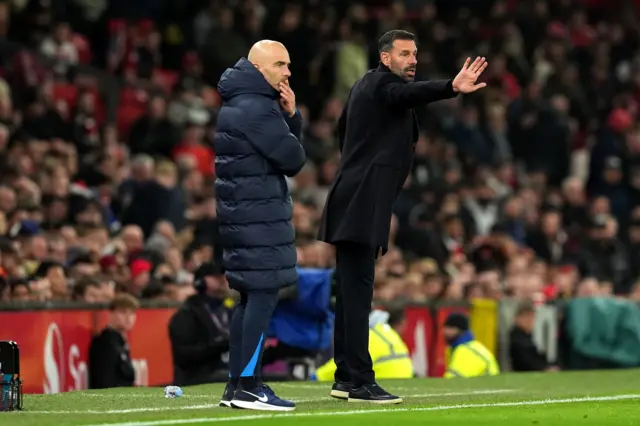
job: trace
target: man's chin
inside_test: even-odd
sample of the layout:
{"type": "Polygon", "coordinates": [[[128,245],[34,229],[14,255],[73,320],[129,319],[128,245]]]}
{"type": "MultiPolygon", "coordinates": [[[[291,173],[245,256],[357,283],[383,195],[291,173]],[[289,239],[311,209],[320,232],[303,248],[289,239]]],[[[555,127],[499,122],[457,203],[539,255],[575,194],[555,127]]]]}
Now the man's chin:
{"type": "Polygon", "coordinates": [[[403,77],[406,82],[413,82],[415,80],[415,76],[413,75],[404,75],[403,77]]]}

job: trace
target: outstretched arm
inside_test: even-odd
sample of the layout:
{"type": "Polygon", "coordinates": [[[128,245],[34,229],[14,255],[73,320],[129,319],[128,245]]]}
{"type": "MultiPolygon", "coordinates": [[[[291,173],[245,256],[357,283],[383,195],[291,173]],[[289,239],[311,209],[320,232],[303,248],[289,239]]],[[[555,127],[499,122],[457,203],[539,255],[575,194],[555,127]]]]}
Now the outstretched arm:
{"type": "Polygon", "coordinates": [[[486,87],[486,83],[475,83],[479,77],[488,65],[484,57],[479,57],[471,64],[471,58],[467,58],[461,70],[453,80],[447,80],[405,83],[397,74],[389,73],[381,78],[376,89],[376,94],[379,99],[388,104],[395,107],[413,108],[422,104],[455,97],[457,93],[471,93],[482,88],[486,87]]]}
{"type": "Polygon", "coordinates": [[[376,88],[376,94],[379,99],[390,106],[406,108],[413,108],[426,103],[433,102],[454,97],[457,95],[454,91],[452,85],[452,80],[445,80],[407,83],[403,82],[401,78],[392,73],[388,73],[381,78],[376,88]]]}

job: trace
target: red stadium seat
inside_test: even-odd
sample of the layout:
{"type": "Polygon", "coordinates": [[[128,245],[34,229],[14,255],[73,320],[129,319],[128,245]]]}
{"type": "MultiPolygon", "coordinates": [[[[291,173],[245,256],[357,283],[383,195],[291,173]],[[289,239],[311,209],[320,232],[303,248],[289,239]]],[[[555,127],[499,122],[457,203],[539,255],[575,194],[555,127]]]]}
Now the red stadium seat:
{"type": "Polygon", "coordinates": [[[59,83],[55,83],[53,89],[53,100],[57,101],[61,100],[66,102],[70,108],[74,108],[76,103],[78,92],[78,88],[74,85],[70,83],[61,82],[59,83]]]}
{"type": "Polygon", "coordinates": [[[128,137],[128,133],[132,124],[140,117],[145,114],[146,108],[143,106],[131,104],[127,104],[119,107],[116,114],[117,126],[118,132],[121,137],[125,139],[128,137]]]}
{"type": "Polygon", "coordinates": [[[75,33],[73,37],[73,42],[77,49],[78,53],[79,62],[83,64],[89,64],[91,60],[91,48],[89,43],[87,39],[83,35],[75,33]]]}
{"type": "Polygon", "coordinates": [[[125,87],[120,91],[119,98],[119,106],[129,106],[146,107],[148,100],[149,96],[144,90],[138,89],[131,87],[125,87]]]}
{"type": "Polygon", "coordinates": [[[175,72],[170,70],[160,69],[156,69],[154,72],[153,80],[158,84],[161,89],[170,94],[178,81],[179,75],[175,72]]]}

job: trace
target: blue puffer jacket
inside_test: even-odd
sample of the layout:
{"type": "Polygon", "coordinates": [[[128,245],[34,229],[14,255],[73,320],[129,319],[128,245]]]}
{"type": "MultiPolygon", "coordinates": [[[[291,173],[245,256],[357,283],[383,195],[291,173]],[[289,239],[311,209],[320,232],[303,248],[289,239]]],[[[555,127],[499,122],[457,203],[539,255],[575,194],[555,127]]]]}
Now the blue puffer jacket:
{"type": "Polygon", "coordinates": [[[226,70],[221,77],[218,87],[223,103],[217,119],[217,131],[214,138],[217,178],[215,183],[220,242],[223,248],[223,263],[230,286],[239,291],[271,290],[297,283],[295,233],[292,221],[293,206],[285,177],[297,174],[306,161],[305,153],[300,143],[301,119],[298,112],[291,118],[282,112],[278,103],[279,93],[269,85],[260,72],[247,59],[241,58],[234,67],[226,70]]]}

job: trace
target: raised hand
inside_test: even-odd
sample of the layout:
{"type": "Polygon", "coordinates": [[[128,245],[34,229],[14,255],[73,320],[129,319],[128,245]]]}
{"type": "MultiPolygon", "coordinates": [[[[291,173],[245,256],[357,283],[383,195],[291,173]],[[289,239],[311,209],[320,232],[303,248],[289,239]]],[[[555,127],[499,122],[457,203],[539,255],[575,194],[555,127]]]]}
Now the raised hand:
{"type": "Polygon", "coordinates": [[[282,82],[279,86],[281,99],[280,97],[279,103],[283,111],[284,111],[291,117],[295,116],[296,108],[295,99],[295,95],[293,91],[289,86],[288,82],[282,82]]]}
{"type": "Polygon", "coordinates": [[[487,68],[488,64],[484,57],[477,57],[473,63],[471,63],[471,58],[467,58],[462,68],[458,74],[454,79],[452,83],[453,89],[455,92],[464,93],[472,93],[482,88],[486,87],[486,83],[480,83],[476,84],[476,82],[484,70],[487,68]]]}

